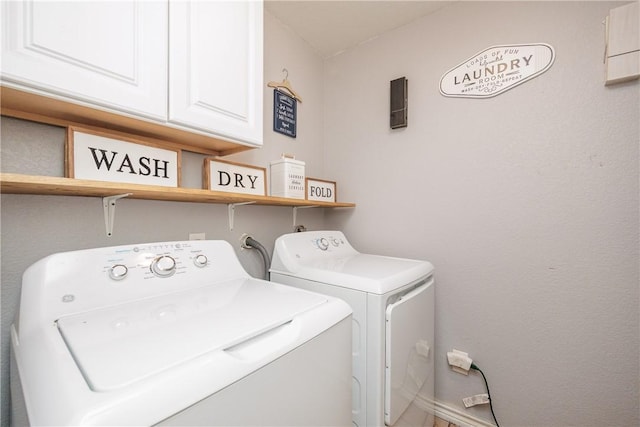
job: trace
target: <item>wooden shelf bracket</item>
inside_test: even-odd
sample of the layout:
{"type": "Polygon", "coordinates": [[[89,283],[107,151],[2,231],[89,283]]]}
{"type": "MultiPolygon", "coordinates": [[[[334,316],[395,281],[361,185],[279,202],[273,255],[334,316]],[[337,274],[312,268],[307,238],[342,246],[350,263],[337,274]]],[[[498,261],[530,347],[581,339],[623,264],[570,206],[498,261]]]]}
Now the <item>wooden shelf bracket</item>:
{"type": "Polygon", "coordinates": [[[249,202],[245,202],[228,204],[228,217],[229,231],[233,231],[234,224],[234,220],[235,208],[237,206],[253,204],[256,202],[250,201],[249,202]]]}
{"type": "Polygon", "coordinates": [[[107,237],[111,237],[113,233],[114,220],[115,214],[116,201],[119,199],[130,196],[132,193],[126,193],[124,194],[104,197],[102,198],[103,202],[104,217],[105,221],[106,233],[107,237]]]}

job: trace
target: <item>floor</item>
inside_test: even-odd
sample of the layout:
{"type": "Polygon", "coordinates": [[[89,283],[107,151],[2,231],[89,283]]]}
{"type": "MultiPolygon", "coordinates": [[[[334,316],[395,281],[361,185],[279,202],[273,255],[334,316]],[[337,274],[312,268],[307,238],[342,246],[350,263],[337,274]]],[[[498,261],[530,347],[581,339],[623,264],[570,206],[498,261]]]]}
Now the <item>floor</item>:
{"type": "Polygon", "coordinates": [[[434,420],[434,427],[459,427],[455,424],[450,422],[436,417],[434,420]]]}

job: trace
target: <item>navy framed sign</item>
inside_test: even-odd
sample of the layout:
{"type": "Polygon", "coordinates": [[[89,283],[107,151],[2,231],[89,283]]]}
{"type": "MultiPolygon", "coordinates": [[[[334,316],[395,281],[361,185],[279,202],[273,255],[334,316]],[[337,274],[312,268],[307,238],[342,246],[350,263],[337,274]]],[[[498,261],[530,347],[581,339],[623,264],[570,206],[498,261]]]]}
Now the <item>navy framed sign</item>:
{"type": "Polygon", "coordinates": [[[297,106],[297,100],[281,91],[274,89],[274,107],[273,130],[293,138],[296,138],[297,106]]]}

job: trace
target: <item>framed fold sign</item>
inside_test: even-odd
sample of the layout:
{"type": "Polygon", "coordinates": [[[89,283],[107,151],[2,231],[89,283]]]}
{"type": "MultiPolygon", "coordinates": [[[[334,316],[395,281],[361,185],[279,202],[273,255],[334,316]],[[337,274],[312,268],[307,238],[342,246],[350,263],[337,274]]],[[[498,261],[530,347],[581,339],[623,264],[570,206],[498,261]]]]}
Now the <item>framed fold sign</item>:
{"type": "Polygon", "coordinates": [[[547,71],[553,64],[555,57],[555,52],[552,46],[542,43],[519,45],[503,45],[490,47],[476,54],[445,73],[440,81],[440,91],[442,95],[449,97],[480,98],[493,97],[536,77],[547,71]]]}
{"type": "Polygon", "coordinates": [[[332,202],[336,202],[336,182],[312,178],[306,178],[306,199],[312,201],[332,202]]]}

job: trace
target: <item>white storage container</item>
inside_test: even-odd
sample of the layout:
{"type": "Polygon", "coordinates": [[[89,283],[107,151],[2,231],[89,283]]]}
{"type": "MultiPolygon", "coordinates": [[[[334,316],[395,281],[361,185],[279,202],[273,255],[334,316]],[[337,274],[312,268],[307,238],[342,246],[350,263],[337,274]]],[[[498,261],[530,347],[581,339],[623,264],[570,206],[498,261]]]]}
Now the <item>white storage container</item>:
{"type": "Polygon", "coordinates": [[[276,197],[280,197],[301,199],[305,199],[305,162],[284,155],[281,159],[270,162],[270,195],[276,197]]]}

